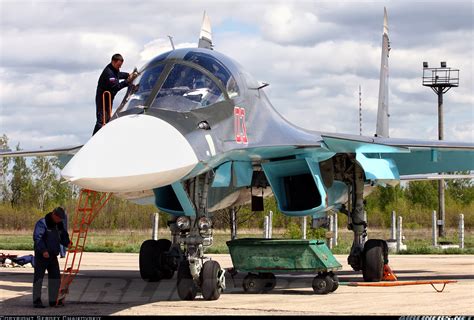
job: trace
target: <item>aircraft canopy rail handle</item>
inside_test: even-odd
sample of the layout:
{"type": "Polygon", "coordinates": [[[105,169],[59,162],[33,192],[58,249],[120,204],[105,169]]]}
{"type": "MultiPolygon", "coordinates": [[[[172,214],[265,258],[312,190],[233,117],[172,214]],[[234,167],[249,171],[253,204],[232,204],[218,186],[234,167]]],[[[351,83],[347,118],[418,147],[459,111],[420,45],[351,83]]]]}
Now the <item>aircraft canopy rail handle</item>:
{"type": "Polygon", "coordinates": [[[106,108],[106,102],[105,104],[106,94],[108,97],[108,103],[109,119],[111,118],[112,114],[112,104],[111,102],[112,100],[110,91],[104,91],[102,96],[103,104],[103,123],[102,121],[103,127],[106,123],[106,116],[105,112],[106,108]]]}
{"type": "Polygon", "coordinates": [[[112,193],[100,193],[92,190],[82,189],[78,201],[72,226],[71,243],[68,248],[64,269],[61,278],[61,282],[56,303],[57,306],[60,300],[64,300],[69,291],[69,287],[72,282],[79,271],[81,261],[85,246],[89,226],[100,211],[105,205],[111,197],[112,193]]]}

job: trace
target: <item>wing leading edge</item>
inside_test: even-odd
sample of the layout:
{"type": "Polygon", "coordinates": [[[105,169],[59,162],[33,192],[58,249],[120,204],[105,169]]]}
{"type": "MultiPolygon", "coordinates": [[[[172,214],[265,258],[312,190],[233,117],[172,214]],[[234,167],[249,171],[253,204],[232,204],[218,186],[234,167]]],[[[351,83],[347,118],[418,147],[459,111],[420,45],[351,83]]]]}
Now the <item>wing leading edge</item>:
{"type": "Polygon", "coordinates": [[[59,160],[61,169],[65,166],[73,156],[75,154],[82,148],[82,144],[78,146],[62,147],[58,148],[44,149],[24,150],[14,151],[0,151],[0,159],[6,157],[26,157],[47,156],[57,156],[59,160]]]}
{"type": "Polygon", "coordinates": [[[79,151],[82,147],[82,145],[77,146],[72,146],[56,148],[46,149],[21,150],[17,151],[0,151],[0,158],[7,157],[20,157],[43,156],[54,156],[69,155],[73,155],[79,151]]]}

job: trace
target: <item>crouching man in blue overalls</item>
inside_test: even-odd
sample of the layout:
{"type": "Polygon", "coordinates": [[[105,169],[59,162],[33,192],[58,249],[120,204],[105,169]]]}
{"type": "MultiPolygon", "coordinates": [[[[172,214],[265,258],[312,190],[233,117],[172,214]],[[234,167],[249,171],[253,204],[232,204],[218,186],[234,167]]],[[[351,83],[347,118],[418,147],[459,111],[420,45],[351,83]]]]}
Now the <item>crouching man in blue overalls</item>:
{"type": "MultiPolygon", "coordinates": [[[[33,286],[33,304],[35,308],[44,308],[41,299],[41,293],[43,278],[47,269],[48,273],[48,287],[49,305],[55,307],[60,285],[60,271],[57,257],[60,251],[60,245],[69,246],[70,242],[69,236],[67,230],[64,226],[63,221],[66,217],[65,210],[59,206],[36,223],[33,236],[34,243],[35,259],[33,286]]],[[[63,305],[61,300],[58,305],[63,305]]]]}

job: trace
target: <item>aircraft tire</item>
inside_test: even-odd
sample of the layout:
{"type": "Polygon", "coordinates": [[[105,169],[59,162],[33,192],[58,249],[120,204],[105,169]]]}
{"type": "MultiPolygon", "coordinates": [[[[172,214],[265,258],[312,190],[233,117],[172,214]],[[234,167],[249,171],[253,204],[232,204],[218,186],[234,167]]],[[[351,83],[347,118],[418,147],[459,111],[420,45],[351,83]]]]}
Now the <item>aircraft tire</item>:
{"type": "Polygon", "coordinates": [[[364,244],[362,267],[363,277],[365,282],[378,282],[382,280],[383,274],[383,270],[385,257],[383,240],[371,239],[364,244]]]}
{"type": "Polygon", "coordinates": [[[204,300],[215,300],[219,299],[222,290],[218,283],[219,272],[221,271],[220,265],[217,261],[209,260],[203,264],[200,275],[201,279],[201,290],[204,300]]]}
{"type": "Polygon", "coordinates": [[[148,282],[155,282],[160,281],[162,277],[161,273],[159,269],[159,264],[161,260],[162,250],[159,245],[157,241],[153,240],[147,240],[142,243],[140,250],[139,257],[139,264],[140,274],[142,279],[148,282]]]}
{"type": "Polygon", "coordinates": [[[177,289],[178,295],[181,300],[186,300],[190,301],[195,299],[197,292],[197,287],[192,277],[189,267],[188,261],[184,260],[179,264],[177,272],[177,289]]]}
{"type": "Polygon", "coordinates": [[[312,284],[313,290],[315,294],[327,294],[331,292],[332,292],[334,286],[334,282],[327,272],[319,275],[314,278],[312,284]]]}
{"type": "Polygon", "coordinates": [[[170,249],[171,245],[171,241],[167,239],[159,239],[158,241],[157,239],[158,246],[164,251],[168,251],[170,249]]]}
{"type": "Polygon", "coordinates": [[[161,263],[160,267],[161,277],[164,279],[170,279],[173,277],[175,269],[174,271],[173,267],[168,262],[166,258],[165,252],[168,252],[171,246],[171,241],[167,239],[160,239],[156,241],[162,252],[160,261],[161,263]]]}

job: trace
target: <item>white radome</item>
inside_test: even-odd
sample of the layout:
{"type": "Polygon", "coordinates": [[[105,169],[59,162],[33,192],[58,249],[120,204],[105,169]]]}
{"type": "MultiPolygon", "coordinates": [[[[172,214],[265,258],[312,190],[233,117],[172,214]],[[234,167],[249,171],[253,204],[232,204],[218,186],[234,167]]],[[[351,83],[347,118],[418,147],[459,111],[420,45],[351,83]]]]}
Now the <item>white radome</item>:
{"type": "Polygon", "coordinates": [[[199,162],[192,148],[184,136],[175,128],[165,121],[158,118],[146,115],[128,115],[110,122],[93,136],[68,163],[61,173],[64,178],[74,184],[87,189],[103,192],[131,192],[151,189],[171,184],[188,174],[199,162]]]}

